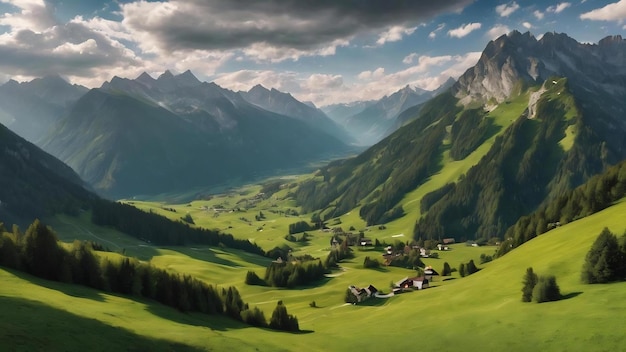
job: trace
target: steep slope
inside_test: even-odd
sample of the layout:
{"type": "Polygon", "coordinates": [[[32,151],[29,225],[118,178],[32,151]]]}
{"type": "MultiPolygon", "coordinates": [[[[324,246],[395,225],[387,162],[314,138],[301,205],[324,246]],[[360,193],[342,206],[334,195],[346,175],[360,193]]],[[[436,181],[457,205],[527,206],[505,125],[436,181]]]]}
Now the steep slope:
{"type": "Polygon", "coordinates": [[[626,63],[612,58],[620,56],[625,47],[621,38],[610,37],[595,45],[579,44],[563,38],[553,41],[548,33],[540,42],[530,35],[514,32],[489,43],[478,64],[466,72],[452,88],[450,95],[443,94],[419,107],[407,110],[414,120],[356,158],[330,165],[319,172],[320,178],[305,182],[295,194],[306,210],[321,210],[323,217],[338,216],[360,205],[360,216],[370,224],[382,223],[403,215],[402,198],[428,179],[436,177],[439,170],[449,162],[463,160],[471,155],[475,166],[443,189],[423,198],[421,214],[408,215],[421,218],[415,228],[415,237],[422,238],[457,237],[461,239],[476,239],[502,236],[507,228],[521,216],[534,210],[542,203],[579,184],[608,166],[626,158],[626,129],[623,117],[626,101],[617,82],[623,82],[626,63]],[[595,57],[589,67],[583,65],[588,56],[595,57]],[[479,149],[483,152],[481,160],[471,153],[479,149]],[[492,140],[488,150],[482,147],[486,140],[492,140]],[[577,76],[581,71],[585,74],[584,80],[577,76]]]}
{"type": "Polygon", "coordinates": [[[200,82],[189,72],[176,76],[167,71],[156,80],[144,74],[135,80],[117,78],[83,96],[43,143],[43,147],[75,169],[83,178],[102,194],[114,198],[174,192],[188,191],[196,187],[208,187],[229,181],[247,179],[279,169],[300,167],[309,161],[347,150],[345,145],[331,136],[310,128],[301,121],[264,110],[247,102],[237,94],[223,89],[213,83],[200,82]]]}
{"type": "Polygon", "coordinates": [[[69,106],[87,92],[87,88],[77,85],[71,85],[59,76],[42,77],[29,82],[19,83],[12,80],[0,87],[0,122],[24,138],[34,143],[38,143],[52,125],[60,119],[69,106]]]}
{"type": "Polygon", "coordinates": [[[327,116],[320,110],[297,100],[290,94],[281,92],[273,88],[269,90],[259,84],[246,92],[238,92],[242,97],[249,102],[258,106],[266,110],[294,118],[304,122],[312,128],[319,129],[330,135],[342,140],[350,142],[351,138],[346,131],[327,116]]]}
{"type": "Polygon", "coordinates": [[[0,189],[0,222],[22,224],[31,222],[33,218],[59,212],[76,213],[91,200],[94,196],[83,188],[83,181],[69,167],[12,132],[4,126],[0,124],[0,189]]]}

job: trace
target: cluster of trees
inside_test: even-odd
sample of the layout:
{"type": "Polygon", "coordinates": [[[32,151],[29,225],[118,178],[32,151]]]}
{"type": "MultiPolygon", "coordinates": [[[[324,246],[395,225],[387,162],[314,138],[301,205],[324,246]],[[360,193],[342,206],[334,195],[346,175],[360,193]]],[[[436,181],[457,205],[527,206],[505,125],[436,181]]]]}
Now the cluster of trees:
{"type": "Polygon", "coordinates": [[[311,231],[315,229],[315,227],[310,225],[308,222],[304,221],[298,221],[298,222],[290,224],[289,227],[289,234],[294,234],[307,231],[311,231]]]}
{"type": "Polygon", "coordinates": [[[352,250],[348,245],[348,240],[344,241],[336,248],[332,248],[325,260],[324,266],[329,269],[337,267],[338,263],[345,259],[349,259],[354,257],[352,250]]]}
{"type": "Polygon", "coordinates": [[[277,330],[292,331],[296,332],[299,331],[299,324],[297,319],[295,316],[288,314],[287,310],[285,306],[282,301],[278,301],[277,305],[274,311],[270,320],[269,327],[277,330]]]}
{"type": "Polygon", "coordinates": [[[468,276],[478,271],[479,271],[474,262],[472,258],[468,263],[461,263],[458,270],[460,276],[463,277],[468,276]]]}
{"type": "Polygon", "coordinates": [[[364,260],[363,267],[366,268],[370,268],[375,269],[380,267],[380,262],[376,259],[372,259],[368,256],[366,256],[364,260]]]}
{"type": "Polygon", "coordinates": [[[450,139],[452,142],[450,149],[450,156],[455,160],[463,160],[485,141],[491,136],[489,132],[493,125],[492,119],[486,117],[486,113],[484,109],[474,109],[464,110],[452,125],[450,131],[450,139]]]}
{"type": "Polygon", "coordinates": [[[223,234],[218,231],[191,227],[181,222],[176,222],[159,215],[142,211],[130,205],[101,200],[93,201],[92,212],[92,222],[97,225],[112,227],[133,237],[159,245],[174,245],[201,244],[213,246],[224,246],[245,251],[254,254],[264,255],[265,253],[259,246],[247,240],[237,239],[229,234],[223,234]]]}
{"type": "Polygon", "coordinates": [[[264,279],[267,285],[275,287],[287,287],[292,288],[296,286],[307,284],[322,279],[327,270],[319,259],[315,259],[313,260],[297,260],[291,261],[273,262],[266,268],[265,277],[264,279]]]}
{"type": "Polygon", "coordinates": [[[534,301],[540,303],[554,301],[561,299],[560,289],[556,281],[556,277],[552,275],[544,276],[539,276],[533,271],[532,267],[528,267],[526,273],[523,278],[522,297],[522,302],[530,302],[534,301]]]}
{"type": "Polygon", "coordinates": [[[407,255],[394,256],[389,264],[389,266],[412,269],[422,268],[426,267],[425,266],[421,259],[420,251],[416,249],[412,249],[407,255]]]}
{"type": "Polygon", "coordinates": [[[544,233],[556,227],[590,215],[608,207],[616,201],[626,196],[626,160],[607,169],[604,173],[591,178],[584,184],[572,190],[567,191],[530,215],[522,217],[506,231],[505,238],[497,252],[497,256],[502,256],[512,249],[539,235],[544,233]]]}
{"type": "Polygon", "coordinates": [[[608,228],[604,228],[595,241],[586,256],[581,275],[582,281],[589,284],[604,283],[626,279],[626,233],[618,239],[608,228]]]}
{"type": "Polygon", "coordinates": [[[310,236],[309,235],[307,232],[303,232],[301,235],[293,234],[288,234],[284,237],[287,241],[294,242],[308,242],[310,236]]]}
{"type": "Polygon", "coordinates": [[[36,219],[22,235],[15,226],[13,233],[7,233],[0,222],[0,265],[20,270],[45,279],[82,285],[105,291],[148,298],[185,312],[198,312],[206,314],[222,314],[251,325],[293,331],[293,324],[289,325],[268,323],[265,318],[263,312],[256,307],[252,309],[243,301],[236,287],[219,288],[189,276],[169,272],[132,258],[123,257],[120,261],[99,257],[89,242],[75,241],[69,249],[59,244],[55,232],[36,219]]]}

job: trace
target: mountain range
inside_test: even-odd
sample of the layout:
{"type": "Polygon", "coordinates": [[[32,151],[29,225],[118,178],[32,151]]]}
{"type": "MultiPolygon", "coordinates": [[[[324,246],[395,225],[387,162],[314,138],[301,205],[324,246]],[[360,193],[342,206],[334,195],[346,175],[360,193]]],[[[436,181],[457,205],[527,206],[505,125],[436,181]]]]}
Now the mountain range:
{"type": "Polygon", "coordinates": [[[373,145],[399,128],[409,120],[403,112],[410,108],[417,106],[425,102],[449,88],[455,81],[451,78],[440,87],[433,91],[429,91],[414,87],[408,85],[396,92],[373,102],[358,102],[350,104],[337,104],[332,106],[326,107],[325,111],[341,125],[362,145],[373,145]]]}
{"type": "Polygon", "coordinates": [[[357,157],[329,164],[319,171],[320,178],[307,181],[296,192],[297,200],[309,211],[320,211],[324,218],[337,216],[360,206],[360,216],[370,224],[380,224],[402,216],[416,216],[415,237],[425,239],[445,236],[472,239],[484,239],[501,235],[516,220],[566,190],[578,185],[608,166],[626,158],[626,133],[624,87],[626,67],[626,42],[619,36],[608,37],[595,44],[581,44],[563,34],[547,33],[539,40],[528,33],[523,34],[515,31],[489,42],[477,64],[465,72],[447,93],[443,93],[419,107],[407,111],[412,121],[357,157]],[[422,197],[420,214],[405,214],[402,200],[451,163],[465,163],[469,170],[449,179],[450,183],[422,197]]]}
{"type": "MultiPolygon", "coordinates": [[[[443,236],[463,236],[469,239],[485,239],[503,234],[517,219],[626,157],[626,41],[619,36],[606,37],[597,44],[581,44],[564,34],[547,33],[540,39],[514,31],[488,43],[477,64],[465,72],[450,88],[427,92],[408,87],[379,101],[352,105],[360,111],[345,117],[349,107],[336,106],[326,111],[343,111],[344,125],[354,127],[357,120],[371,120],[368,128],[350,130],[357,141],[371,143],[385,135],[389,135],[357,157],[335,161],[319,169],[318,176],[301,184],[293,194],[305,212],[315,212],[327,219],[357,209],[368,224],[381,224],[403,216],[416,216],[415,238],[437,238],[443,236]],[[460,172],[449,174],[446,183],[430,189],[420,200],[420,214],[406,214],[406,197],[454,163],[460,172]]],[[[114,78],[95,90],[72,85],[55,76],[22,83],[11,81],[0,88],[0,104],[3,121],[15,129],[27,129],[29,124],[43,124],[40,129],[31,129],[30,139],[74,169],[94,190],[111,198],[181,191],[272,173],[326,157],[334,157],[350,152],[350,137],[321,110],[276,90],[257,86],[246,92],[232,92],[213,83],[201,82],[189,71],[174,76],[169,70],[156,79],[144,73],[135,79],[114,78]]],[[[77,177],[65,169],[72,185],[81,184],[77,177]]]]}

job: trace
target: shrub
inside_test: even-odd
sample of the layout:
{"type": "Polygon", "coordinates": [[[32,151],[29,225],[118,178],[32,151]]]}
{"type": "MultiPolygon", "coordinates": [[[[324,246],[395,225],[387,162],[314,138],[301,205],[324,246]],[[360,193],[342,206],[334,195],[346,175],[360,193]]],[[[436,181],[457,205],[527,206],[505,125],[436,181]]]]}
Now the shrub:
{"type": "Polygon", "coordinates": [[[531,302],[533,295],[533,290],[537,283],[538,279],[537,274],[534,273],[532,267],[528,267],[523,280],[523,286],[522,291],[523,293],[522,298],[522,302],[531,302]]]}

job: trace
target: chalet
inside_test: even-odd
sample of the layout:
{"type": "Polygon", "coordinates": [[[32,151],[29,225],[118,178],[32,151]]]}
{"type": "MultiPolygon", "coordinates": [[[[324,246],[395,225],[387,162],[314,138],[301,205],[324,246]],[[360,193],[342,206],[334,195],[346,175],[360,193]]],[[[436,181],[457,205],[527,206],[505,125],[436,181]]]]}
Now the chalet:
{"type": "Polygon", "coordinates": [[[352,285],[348,287],[357,299],[358,302],[362,302],[375,295],[378,291],[373,285],[370,285],[366,288],[359,288],[355,286],[352,285]]]}
{"type": "Polygon", "coordinates": [[[446,251],[450,250],[449,246],[444,245],[442,244],[438,244],[437,247],[439,251],[446,251]]]}
{"type": "Polygon", "coordinates": [[[447,245],[456,243],[455,239],[453,238],[444,238],[442,241],[444,245],[447,245]]]}
{"type": "Polygon", "coordinates": [[[362,246],[372,246],[373,244],[372,240],[370,238],[366,238],[365,237],[361,238],[359,243],[361,247],[362,246]]]}
{"type": "Polygon", "coordinates": [[[424,270],[424,278],[430,281],[432,281],[433,276],[439,276],[439,275],[431,266],[427,266],[424,270]]]}
{"type": "Polygon", "coordinates": [[[407,290],[416,289],[420,290],[429,287],[429,280],[422,276],[423,277],[418,277],[410,278],[406,277],[399,281],[394,284],[395,288],[399,288],[401,290],[407,290]]]}

